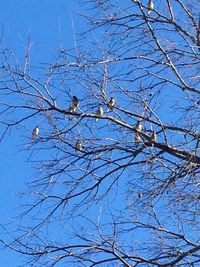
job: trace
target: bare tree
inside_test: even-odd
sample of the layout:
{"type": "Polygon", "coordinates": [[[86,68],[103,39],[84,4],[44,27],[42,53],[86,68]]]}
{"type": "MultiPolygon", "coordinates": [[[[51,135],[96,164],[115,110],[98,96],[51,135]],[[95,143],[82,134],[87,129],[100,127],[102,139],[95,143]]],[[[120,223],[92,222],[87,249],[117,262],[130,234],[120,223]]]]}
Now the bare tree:
{"type": "Polygon", "coordinates": [[[200,66],[199,33],[199,1],[178,0],[130,1],[98,0],[86,2],[85,6],[89,13],[82,16],[87,22],[87,30],[81,35],[74,54],[63,49],[59,52],[55,61],[40,68],[34,69],[31,64],[30,47],[28,47],[23,64],[19,63],[15,55],[2,45],[3,64],[1,68],[1,111],[0,120],[4,130],[1,135],[1,141],[13,127],[17,128],[26,138],[26,143],[22,145],[35,169],[35,177],[27,189],[25,209],[19,216],[20,220],[15,233],[8,232],[8,241],[2,240],[3,244],[16,251],[25,255],[30,266],[157,266],[161,267],[178,266],[199,266],[200,258],[200,216],[199,212],[200,190],[199,118],[200,104],[199,72],[200,66]]]}

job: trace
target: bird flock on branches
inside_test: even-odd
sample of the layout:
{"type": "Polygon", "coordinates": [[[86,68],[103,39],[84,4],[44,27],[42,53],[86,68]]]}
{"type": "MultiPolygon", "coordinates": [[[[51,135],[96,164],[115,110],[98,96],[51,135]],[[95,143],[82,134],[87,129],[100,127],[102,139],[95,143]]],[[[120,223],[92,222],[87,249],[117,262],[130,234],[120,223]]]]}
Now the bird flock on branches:
{"type": "MultiPolygon", "coordinates": [[[[143,127],[142,124],[142,120],[139,120],[136,125],[135,128],[135,138],[134,140],[136,144],[138,144],[142,142],[142,131],[143,127]]],[[[67,113],[74,113],[78,110],[80,103],[79,104],[79,99],[75,96],[73,96],[72,99],[72,105],[68,108],[66,110],[67,113]]],[[[116,101],[112,96],[109,101],[107,103],[107,112],[109,112],[113,110],[116,106],[116,101]]],[[[103,117],[104,111],[102,106],[99,106],[96,113],[97,119],[96,117],[96,122],[101,118],[103,117]]],[[[157,133],[154,131],[153,131],[149,141],[150,146],[153,147],[155,142],[156,142],[157,137],[157,133]]],[[[40,130],[38,125],[33,129],[32,134],[32,140],[34,141],[39,135],[40,130]]],[[[83,145],[81,139],[79,139],[76,143],[75,148],[78,152],[82,151],[83,149],[83,145]]]]}
{"type": "MultiPolygon", "coordinates": [[[[141,136],[142,130],[142,122],[143,121],[139,120],[136,125],[135,128],[136,133],[135,134],[135,138],[134,140],[136,144],[138,144],[142,142],[142,134],[141,136]]],[[[68,113],[75,113],[79,108],[79,101],[77,97],[75,96],[73,96],[72,101],[72,105],[65,111],[68,113]]],[[[107,112],[112,111],[116,104],[116,100],[112,97],[111,97],[107,104],[108,107],[107,112]]],[[[96,117],[96,122],[100,119],[98,118],[102,118],[104,114],[104,111],[102,106],[99,106],[99,107],[96,113],[97,119],[96,117]]],[[[155,142],[156,142],[157,137],[157,133],[154,131],[153,131],[149,141],[151,147],[152,146],[153,147],[155,142]]],[[[147,9],[147,14],[149,15],[154,8],[154,4],[153,0],[149,0],[148,2],[147,9]]],[[[36,126],[33,131],[32,134],[32,140],[34,141],[38,136],[40,131],[39,130],[39,126],[36,126]]],[[[81,140],[78,140],[75,146],[76,150],[78,151],[82,151],[83,149],[83,145],[81,140]]]]}

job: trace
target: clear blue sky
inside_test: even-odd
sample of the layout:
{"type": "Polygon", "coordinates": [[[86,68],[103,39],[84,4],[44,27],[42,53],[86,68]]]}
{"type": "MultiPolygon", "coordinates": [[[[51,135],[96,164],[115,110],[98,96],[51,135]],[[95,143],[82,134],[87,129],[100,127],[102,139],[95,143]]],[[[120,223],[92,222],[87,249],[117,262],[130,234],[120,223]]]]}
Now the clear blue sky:
{"type": "MultiPolygon", "coordinates": [[[[73,29],[74,24],[75,32],[79,32],[84,26],[76,14],[82,9],[77,0],[5,0],[1,0],[0,31],[3,41],[5,47],[10,47],[16,53],[18,58],[23,58],[24,52],[27,47],[28,40],[32,42],[32,54],[31,59],[34,65],[38,65],[44,63],[51,62],[60,47],[70,48],[74,48],[73,29]]],[[[8,137],[1,143],[0,163],[1,176],[0,183],[0,198],[1,202],[0,211],[0,224],[4,224],[8,222],[19,212],[20,202],[20,198],[15,197],[18,192],[23,192],[25,188],[25,183],[28,183],[33,175],[33,170],[30,163],[27,163],[27,153],[21,151],[21,145],[26,143],[25,137],[22,135],[21,131],[17,132],[12,131],[8,137]]],[[[0,249],[0,267],[11,267],[23,265],[23,258],[10,251],[0,249]]],[[[161,118],[166,117],[163,107],[162,110],[161,118]]],[[[2,236],[2,232],[0,228],[0,239],[2,236]]],[[[170,100],[170,92],[167,93],[170,100]]],[[[171,94],[175,95],[174,90],[171,94]]]]}
{"type": "MultiPolygon", "coordinates": [[[[11,48],[18,56],[23,55],[29,39],[33,43],[32,58],[33,62],[38,65],[40,63],[49,62],[55,54],[55,51],[62,45],[69,48],[73,47],[72,17],[75,26],[75,30],[78,31],[78,19],[76,14],[80,8],[76,1],[56,0],[1,0],[0,31],[3,35],[3,41],[5,46],[11,48]]],[[[1,202],[0,211],[0,220],[1,224],[8,222],[15,213],[15,208],[19,206],[19,201],[16,197],[16,192],[23,191],[25,179],[32,176],[30,165],[26,164],[26,155],[21,152],[16,152],[21,149],[18,145],[19,138],[22,144],[23,142],[19,135],[11,132],[10,136],[1,144],[0,165],[1,174],[0,185],[0,198],[1,202]]],[[[13,267],[23,263],[22,258],[11,252],[6,250],[0,250],[0,267],[13,267]]]]}

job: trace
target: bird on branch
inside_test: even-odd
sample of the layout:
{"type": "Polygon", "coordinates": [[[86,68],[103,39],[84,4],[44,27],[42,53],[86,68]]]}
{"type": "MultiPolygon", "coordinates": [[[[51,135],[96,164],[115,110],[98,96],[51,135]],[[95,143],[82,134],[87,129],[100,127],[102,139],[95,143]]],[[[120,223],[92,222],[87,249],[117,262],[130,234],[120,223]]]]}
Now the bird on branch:
{"type": "Polygon", "coordinates": [[[78,151],[82,151],[83,147],[81,140],[78,140],[76,144],[76,150],[78,151]]]}
{"type": "Polygon", "coordinates": [[[108,111],[107,109],[108,112],[114,108],[116,103],[115,99],[114,99],[112,96],[108,102],[108,111]]]}
{"type": "Polygon", "coordinates": [[[73,96],[73,100],[72,107],[74,112],[78,109],[79,105],[79,101],[77,97],[75,96],[73,96]]]}
{"type": "Polygon", "coordinates": [[[150,138],[150,144],[153,148],[155,141],[156,143],[157,138],[157,134],[154,130],[150,138]]]}
{"type": "Polygon", "coordinates": [[[142,125],[141,120],[139,120],[136,125],[135,129],[139,132],[143,131],[142,130],[142,125]]]}
{"type": "Polygon", "coordinates": [[[152,10],[154,9],[154,5],[153,0],[149,0],[147,8],[147,14],[149,15],[152,10]]]}
{"type": "Polygon", "coordinates": [[[72,101],[72,106],[71,106],[68,108],[66,110],[67,113],[72,113],[76,112],[79,106],[79,101],[77,97],[75,96],[73,96],[72,101]]]}
{"type": "Polygon", "coordinates": [[[102,117],[104,112],[102,107],[100,106],[97,111],[96,116],[97,114],[98,118],[96,118],[96,123],[98,120],[98,119],[102,117]]]}
{"type": "Polygon", "coordinates": [[[139,133],[136,133],[135,136],[135,143],[140,143],[141,141],[141,137],[139,133]]]}
{"type": "Polygon", "coordinates": [[[39,134],[39,126],[36,126],[33,131],[32,134],[32,138],[34,141],[35,137],[36,139],[39,134]]]}

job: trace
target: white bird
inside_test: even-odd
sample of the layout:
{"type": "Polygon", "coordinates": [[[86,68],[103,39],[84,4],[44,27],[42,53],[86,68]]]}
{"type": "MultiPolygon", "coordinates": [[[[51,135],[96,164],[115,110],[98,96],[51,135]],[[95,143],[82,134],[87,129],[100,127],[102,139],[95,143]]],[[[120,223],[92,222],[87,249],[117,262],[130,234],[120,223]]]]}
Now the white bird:
{"type": "Polygon", "coordinates": [[[82,143],[79,139],[76,144],[76,150],[78,151],[82,151],[83,147],[82,143]]]}
{"type": "Polygon", "coordinates": [[[78,109],[79,105],[79,101],[77,97],[75,96],[73,96],[73,100],[72,107],[74,112],[78,109]]]}
{"type": "Polygon", "coordinates": [[[157,138],[157,134],[154,130],[153,132],[150,139],[150,143],[153,148],[155,141],[156,143],[157,138]]]}
{"type": "Polygon", "coordinates": [[[152,10],[154,9],[154,5],[153,0],[149,0],[147,8],[147,14],[149,15],[152,10]]]}
{"type": "Polygon", "coordinates": [[[135,136],[135,143],[140,143],[141,141],[141,137],[139,133],[136,133],[135,136]]]}
{"type": "Polygon", "coordinates": [[[109,111],[115,107],[116,102],[114,98],[112,96],[108,102],[108,111],[109,111]]]}
{"type": "Polygon", "coordinates": [[[138,132],[141,132],[142,130],[142,125],[141,121],[138,121],[135,128],[138,132]]]}
{"type": "Polygon", "coordinates": [[[97,111],[96,115],[99,117],[97,118],[96,119],[97,122],[99,120],[97,119],[102,117],[104,112],[102,107],[100,106],[97,111]]]}
{"type": "Polygon", "coordinates": [[[32,139],[34,140],[39,134],[39,126],[36,126],[33,131],[32,134],[32,139]]]}

